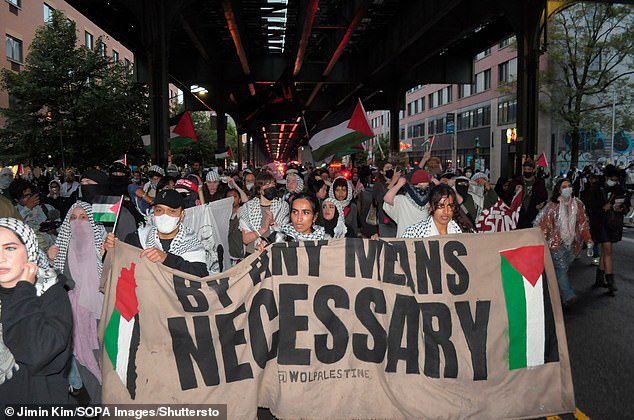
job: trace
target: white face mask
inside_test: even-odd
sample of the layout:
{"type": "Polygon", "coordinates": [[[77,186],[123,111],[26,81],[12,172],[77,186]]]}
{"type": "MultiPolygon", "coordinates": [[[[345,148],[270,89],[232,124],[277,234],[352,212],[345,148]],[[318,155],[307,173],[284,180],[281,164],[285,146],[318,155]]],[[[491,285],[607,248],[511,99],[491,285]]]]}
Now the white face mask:
{"type": "Polygon", "coordinates": [[[566,187],[568,188],[563,188],[561,191],[561,196],[565,198],[569,198],[572,196],[573,188],[571,187],[566,187]]]}
{"type": "Polygon", "coordinates": [[[155,225],[160,233],[167,234],[171,233],[175,231],[180,221],[180,217],[175,217],[164,214],[160,216],[154,216],[155,225]]]}
{"type": "Polygon", "coordinates": [[[606,183],[608,187],[612,187],[618,184],[617,183],[617,182],[613,180],[609,179],[606,182],[606,183]]]}
{"type": "Polygon", "coordinates": [[[246,188],[249,192],[250,191],[254,188],[254,183],[246,183],[246,188]]]}

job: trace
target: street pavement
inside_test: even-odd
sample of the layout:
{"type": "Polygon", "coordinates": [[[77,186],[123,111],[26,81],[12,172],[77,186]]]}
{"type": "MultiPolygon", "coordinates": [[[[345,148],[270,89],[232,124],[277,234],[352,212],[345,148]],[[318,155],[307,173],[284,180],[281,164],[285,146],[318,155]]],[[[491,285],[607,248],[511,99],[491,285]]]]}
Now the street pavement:
{"type": "Polygon", "coordinates": [[[586,257],[584,252],[572,265],[570,271],[571,284],[579,296],[579,301],[572,307],[564,312],[565,323],[571,364],[577,411],[576,415],[562,415],[560,419],[634,419],[634,228],[625,227],[623,240],[614,246],[615,263],[614,267],[616,284],[619,290],[613,298],[604,293],[606,289],[592,289],[597,268],[591,265],[591,258],[586,257]]]}

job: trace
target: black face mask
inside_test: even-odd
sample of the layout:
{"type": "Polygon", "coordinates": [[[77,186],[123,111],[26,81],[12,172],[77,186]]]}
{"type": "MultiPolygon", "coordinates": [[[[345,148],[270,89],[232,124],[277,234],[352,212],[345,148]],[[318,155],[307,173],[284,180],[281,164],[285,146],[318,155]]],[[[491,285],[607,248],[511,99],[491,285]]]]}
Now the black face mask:
{"type": "Polygon", "coordinates": [[[532,172],[525,172],[527,171],[523,172],[523,177],[528,179],[529,178],[533,177],[534,175],[534,173],[532,172]]]}
{"type": "Polygon", "coordinates": [[[130,183],[129,177],[121,176],[116,176],[110,175],[110,189],[112,195],[116,195],[127,194],[127,188],[130,183]]]}
{"type": "Polygon", "coordinates": [[[102,186],[95,184],[80,185],[80,189],[81,187],[82,200],[87,202],[92,203],[96,197],[100,195],[104,195],[104,192],[102,186]]]}
{"type": "Polygon", "coordinates": [[[270,201],[275,200],[273,199],[277,198],[277,191],[275,187],[269,187],[264,190],[263,193],[264,198],[265,198],[270,201]]]}
{"type": "Polygon", "coordinates": [[[465,199],[468,193],[468,185],[456,185],[456,191],[465,199]]]}
{"type": "Polygon", "coordinates": [[[385,171],[385,177],[389,179],[391,179],[392,178],[394,174],[394,170],[392,169],[385,171]]]}

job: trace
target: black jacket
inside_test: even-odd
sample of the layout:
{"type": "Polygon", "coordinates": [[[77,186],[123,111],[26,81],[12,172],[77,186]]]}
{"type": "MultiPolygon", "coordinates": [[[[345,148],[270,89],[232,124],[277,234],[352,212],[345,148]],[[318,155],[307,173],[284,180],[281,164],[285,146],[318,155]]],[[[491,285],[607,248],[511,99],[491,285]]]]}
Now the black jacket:
{"type": "Polygon", "coordinates": [[[0,404],[6,403],[55,404],[72,403],[69,399],[67,374],[69,370],[72,353],[72,331],[73,321],[70,303],[66,291],[61,284],[57,284],[48,289],[42,296],[37,297],[34,285],[22,280],[12,289],[0,288],[0,300],[2,304],[2,312],[0,320],[2,324],[5,345],[11,350],[19,366],[19,371],[15,372],[12,378],[0,385],[0,404]]]}

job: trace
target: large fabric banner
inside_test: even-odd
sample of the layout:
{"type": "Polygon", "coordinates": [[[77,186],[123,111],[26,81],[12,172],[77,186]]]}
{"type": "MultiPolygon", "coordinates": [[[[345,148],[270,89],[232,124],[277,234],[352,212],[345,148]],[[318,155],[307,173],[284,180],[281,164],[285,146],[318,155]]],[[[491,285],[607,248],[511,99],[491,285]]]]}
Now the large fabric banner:
{"type": "Polygon", "coordinates": [[[228,404],[228,418],[256,418],[257,407],[267,407],[280,418],[504,418],[541,417],[575,410],[571,373],[559,296],[550,254],[539,228],[512,232],[452,235],[422,239],[384,241],[355,239],[275,244],[221,274],[199,279],[139,258],[139,250],[120,242],[107,256],[103,281],[106,295],[100,333],[105,345],[102,361],[104,403],[228,404]]]}

